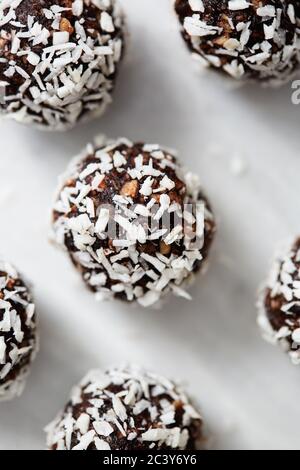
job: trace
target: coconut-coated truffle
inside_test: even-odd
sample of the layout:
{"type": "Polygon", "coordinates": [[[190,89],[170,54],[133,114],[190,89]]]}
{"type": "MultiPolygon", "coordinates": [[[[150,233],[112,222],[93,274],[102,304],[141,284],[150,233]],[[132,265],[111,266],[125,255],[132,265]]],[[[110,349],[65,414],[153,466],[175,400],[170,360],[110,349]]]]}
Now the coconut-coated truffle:
{"type": "Polygon", "coordinates": [[[299,34],[296,23],[296,7],[299,15],[299,0],[176,0],[175,7],[182,26],[182,35],[188,46],[197,58],[206,65],[222,71],[235,79],[248,79],[260,81],[272,85],[279,85],[289,80],[294,74],[299,65],[299,45],[297,41],[299,34]]]}
{"type": "Polygon", "coordinates": [[[290,243],[278,252],[266,286],[262,292],[259,303],[259,313],[258,322],[265,339],[274,344],[278,343],[287,351],[294,365],[300,365],[300,237],[292,243],[290,243]]]}
{"type": "Polygon", "coordinates": [[[187,396],[171,381],[136,366],[123,366],[118,368],[113,368],[104,373],[98,370],[91,371],[72,392],[70,400],[64,409],[46,429],[47,433],[47,445],[50,450],[133,450],[165,449],[192,450],[198,447],[203,436],[202,425],[202,418],[190,402],[187,396]]]}
{"type": "Polygon", "coordinates": [[[0,401],[9,400],[22,394],[31,364],[35,357],[38,347],[36,315],[32,296],[28,288],[13,266],[6,262],[0,260],[0,401]]]}
{"type": "Polygon", "coordinates": [[[189,297],[183,288],[184,284],[192,279],[192,274],[198,271],[206,260],[215,230],[215,223],[209,204],[200,187],[198,178],[190,173],[184,172],[171,152],[162,148],[158,145],[134,144],[126,139],[120,139],[116,141],[89,145],[83,153],[74,160],[63,178],[53,212],[53,229],[55,241],[67,250],[76,268],[80,271],[87,286],[101,298],[109,299],[113,297],[130,302],[136,301],[144,307],[152,306],[168,293],[172,292],[180,296],[189,297]]]}
{"type": "MultiPolygon", "coordinates": [[[[299,1],[297,1],[295,6],[296,16],[298,28],[299,28],[300,24],[300,5],[299,1]]],[[[300,32],[298,29],[298,33],[300,32]]]]}
{"type": "Polygon", "coordinates": [[[5,95],[0,100],[0,114],[23,123],[33,124],[45,129],[62,130],[73,127],[77,122],[102,114],[110,102],[120,61],[122,57],[124,46],[124,17],[116,0],[28,0],[3,0],[0,4],[0,86],[5,95]]]}

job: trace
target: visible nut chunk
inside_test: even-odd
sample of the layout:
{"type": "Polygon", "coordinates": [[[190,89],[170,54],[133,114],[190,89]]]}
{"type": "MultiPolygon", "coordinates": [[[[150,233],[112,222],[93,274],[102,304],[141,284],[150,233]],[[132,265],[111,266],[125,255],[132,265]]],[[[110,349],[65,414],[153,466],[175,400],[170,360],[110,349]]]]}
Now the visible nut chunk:
{"type": "Polygon", "coordinates": [[[67,32],[71,35],[74,31],[74,29],[69,20],[65,18],[62,18],[60,22],[60,31],[67,32]]]}
{"type": "Polygon", "coordinates": [[[271,299],[270,304],[270,305],[273,311],[274,310],[280,310],[282,306],[282,301],[281,303],[280,298],[276,297],[278,298],[271,299]]]}
{"type": "Polygon", "coordinates": [[[261,0],[252,0],[253,6],[258,9],[259,8],[263,5],[262,4],[261,0]]]}
{"type": "Polygon", "coordinates": [[[123,196],[135,198],[138,192],[139,186],[139,185],[137,180],[132,180],[130,181],[125,183],[121,189],[121,190],[120,194],[123,196]]]}
{"type": "Polygon", "coordinates": [[[76,183],[74,179],[71,179],[67,180],[65,184],[67,188],[68,187],[75,187],[76,183]]]}
{"type": "Polygon", "coordinates": [[[175,409],[175,410],[179,411],[177,410],[182,410],[183,406],[183,402],[180,400],[175,400],[173,403],[173,405],[175,409]]]}
{"type": "Polygon", "coordinates": [[[223,35],[221,36],[220,36],[213,40],[214,44],[216,44],[220,46],[223,46],[226,41],[228,41],[229,37],[228,35],[223,35]]]}
{"type": "Polygon", "coordinates": [[[13,289],[15,285],[15,280],[10,278],[7,282],[7,288],[9,289],[13,289]]]}
{"type": "Polygon", "coordinates": [[[233,31],[231,26],[231,22],[228,17],[227,15],[223,14],[221,17],[219,26],[222,27],[224,33],[228,35],[230,35],[232,32],[233,31]]]}
{"type": "Polygon", "coordinates": [[[5,38],[0,38],[0,49],[4,49],[5,45],[6,45],[7,40],[3,39],[5,38]]]}
{"type": "Polygon", "coordinates": [[[162,255],[166,255],[170,254],[171,250],[171,245],[167,245],[163,240],[161,241],[160,242],[160,252],[162,255]]]}

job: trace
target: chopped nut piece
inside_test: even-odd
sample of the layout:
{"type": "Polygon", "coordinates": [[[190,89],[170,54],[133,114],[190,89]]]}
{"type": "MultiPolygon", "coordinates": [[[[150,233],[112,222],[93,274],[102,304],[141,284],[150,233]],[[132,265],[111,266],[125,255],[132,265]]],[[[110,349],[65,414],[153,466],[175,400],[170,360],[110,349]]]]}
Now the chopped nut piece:
{"type": "Polygon", "coordinates": [[[162,239],[160,242],[160,253],[164,255],[166,255],[170,254],[171,250],[171,245],[167,245],[162,239]]]}
{"type": "Polygon", "coordinates": [[[73,35],[74,29],[69,20],[65,18],[62,18],[60,22],[60,31],[68,32],[71,36],[72,33],[73,35]]]}
{"type": "Polygon", "coordinates": [[[224,35],[219,37],[214,40],[214,44],[216,44],[220,46],[223,46],[225,42],[229,39],[229,36],[226,36],[224,35]]]}
{"type": "Polygon", "coordinates": [[[76,183],[74,180],[75,179],[68,179],[70,180],[66,181],[66,186],[71,187],[75,187],[76,183]]]}
{"type": "Polygon", "coordinates": [[[13,279],[9,279],[7,282],[7,288],[9,289],[13,289],[13,288],[15,285],[15,281],[13,279]]]}
{"type": "Polygon", "coordinates": [[[282,303],[279,298],[275,299],[272,299],[270,303],[270,305],[273,311],[274,310],[280,310],[280,309],[282,305],[282,303]]]}
{"type": "Polygon", "coordinates": [[[137,194],[138,193],[139,185],[137,180],[131,180],[133,181],[126,182],[123,186],[120,193],[123,196],[135,198],[137,194]]]}
{"type": "Polygon", "coordinates": [[[176,411],[181,410],[183,408],[183,404],[181,400],[175,400],[174,403],[174,407],[176,411]]]}

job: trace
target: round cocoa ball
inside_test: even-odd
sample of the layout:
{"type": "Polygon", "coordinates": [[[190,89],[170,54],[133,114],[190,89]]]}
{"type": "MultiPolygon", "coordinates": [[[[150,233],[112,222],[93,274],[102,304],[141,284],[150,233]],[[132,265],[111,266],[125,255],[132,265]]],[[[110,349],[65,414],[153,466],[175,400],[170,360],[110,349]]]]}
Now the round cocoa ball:
{"type": "Polygon", "coordinates": [[[300,365],[300,237],[292,243],[290,243],[279,250],[277,255],[266,286],[262,292],[259,303],[259,313],[258,322],[263,334],[264,338],[272,343],[281,345],[288,354],[294,364],[300,365]]]}
{"type": "Polygon", "coordinates": [[[174,383],[169,380],[135,366],[127,366],[118,368],[113,368],[104,373],[98,370],[92,371],[73,390],[69,401],[64,409],[46,429],[48,434],[47,442],[49,450],[164,450],[193,450],[198,447],[203,436],[202,425],[202,419],[199,413],[193,406],[186,395],[174,383]]]}
{"type": "Polygon", "coordinates": [[[208,200],[203,194],[197,176],[183,170],[172,153],[158,145],[131,142],[125,139],[89,145],[83,153],[73,161],[62,180],[53,210],[53,229],[55,241],[67,251],[74,265],[80,272],[87,286],[102,299],[116,298],[129,302],[136,302],[145,307],[153,306],[171,292],[184,297],[189,297],[184,287],[202,267],[208,256],[215,230],[215,223],[208,200]]]}
{"type": "Polygon", "coordinates": [[[237,80],[253,80],[272,85],[280,85],[288,81],[299,67],[299,46],[297,42],[299,38],[299,31],[296,24],[299,13],[299,0],[176,0],[175,8],[182,26],[182,35],[189,48],[194,54],[205,65],[221,71],[237,80]]]}
{"type": "Polygon", "coordinates": [[[35,357],[38,349],[37,326],[34,302],[29,289],[18,273],[12,265],[4,261],[0,260],[0,401],[9,400],[22,394],[31,364],[35,357]]]}
{"type": "Polygon", "coordinates": [[[117,2],[113,0],[29,0],[10,1],[5,0],[0,3],[0,112],[2,116],[50,130],[63,130],[73,127],[77,122],[101,115],[111,101],[111,97],[124,47],[124,17],[117,2]]]}

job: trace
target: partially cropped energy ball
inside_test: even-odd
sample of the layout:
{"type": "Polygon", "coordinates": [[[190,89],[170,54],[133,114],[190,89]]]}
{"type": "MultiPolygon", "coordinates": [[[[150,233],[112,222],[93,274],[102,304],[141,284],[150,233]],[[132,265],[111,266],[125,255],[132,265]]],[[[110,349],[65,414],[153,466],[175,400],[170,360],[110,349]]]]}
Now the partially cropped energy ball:
{"type": "MultiPolygon", "coordinates": [[[[297,1],[295,6],[296,16],[298,27],[300,26],[300,2],[298,1],[297,1]]],[[[298,33],[300,32],[299,30],[298,33]]]]}
{"type": "Polygon", "coordinates": [[[192,274],[198,271],[206,260],[215,230],[215,222],[208,203],[200,188],[198,178],[190,173],[183,172],[175,157],[168,151],[157,145],[134,144],[124,138],[113,142],[100,143],[96,146],[90,145],[71,165],[63,179],[53,211],[53,225],[55,241],[67,250],[76,268],[80,271],[87,286],[101,298],[109,299],[114,297],[130,302],[136,301],[146,308],[159,302],[162,297],[171,292],[184,297],[189,297],[183,288],[186,281],[192,280],[192,274]]]}
{"type": "Polygon", "coordinates": [[[274,344],[278,343],[287,351],[293,363],[299,366],[300,362],[300,237],[295,242],[284,248],[277,256],[266,287],[263,292],[259,304],[259,314],[258,321],[265,339],[274,344]]]}
{"type": "Polygon", "coordinates": [[[52,130],[62,130],[73,127],[76,123],[102,114],[110,102],[118,68],[124,50],[124,18],[116,0],[1,0],[0,8],[0,115],[14,119],[22,123],[33,124],[39,127],[52,130]]]}
{"type": "Polygon", "coordinates": [[[23,390],[30,366],[35,357],[38,348],[35,306],[30,291],[13,266],[0,260],[0,401],[9,400],[21,394],[23,390]]]}
{"type": "Polygon", "coordinates": [[[197,448],[203,436],[201,415],[194,408],[187,397],[173,382],[134,366],[110,369],[105,373],[96,370],[89,373],[78,386],[73,389],[71,397],[67,405],[54,421],[45,429],[48,433],[47,443],[50,450],[122,450],[126,451],[135,450],[193,450],[197,448]]]}
{"type": "Polygon", "coordinates": [[[299,0],[176,0],[175,8],[181,22],[183,37],[191,50],[205,65],[213,67],[238,80],[242,79],[259,81],[271,85],[280,85],[292,77],[299,66],[299,31],[296,24],[296,8],[299,15],[299,0]]]}

